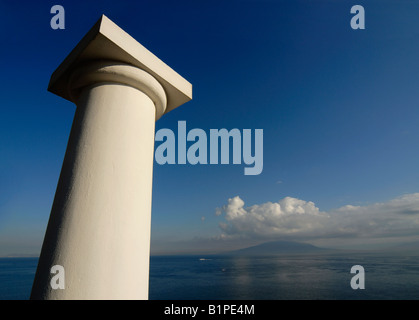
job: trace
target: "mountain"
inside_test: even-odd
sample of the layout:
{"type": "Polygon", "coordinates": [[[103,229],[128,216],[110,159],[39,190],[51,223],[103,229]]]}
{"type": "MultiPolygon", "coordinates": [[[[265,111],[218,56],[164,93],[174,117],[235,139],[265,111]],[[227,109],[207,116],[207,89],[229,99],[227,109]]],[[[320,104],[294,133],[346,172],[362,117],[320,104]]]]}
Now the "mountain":
{"type": "Polygon", "coordinates": [[[329,249],[320,248],[310,244],[290,241],[273,241],[264,243],[254,246],[237,250],[231,251],[230,250],[229,254],[238,255],[275,255],[282,254],[305,253],[315,253],[324,252],[329,249]]]}
{"type": "Polygon", "coordinates": [[[419,241],[414,241],[416,242],[409,242],[401,243],[381,250],[385,251],[386,250],[390,252],[395,251],[393,252],[398,252],[403,254],[408,252],[415,254],[413,253],[419,254],[419,241]]]}

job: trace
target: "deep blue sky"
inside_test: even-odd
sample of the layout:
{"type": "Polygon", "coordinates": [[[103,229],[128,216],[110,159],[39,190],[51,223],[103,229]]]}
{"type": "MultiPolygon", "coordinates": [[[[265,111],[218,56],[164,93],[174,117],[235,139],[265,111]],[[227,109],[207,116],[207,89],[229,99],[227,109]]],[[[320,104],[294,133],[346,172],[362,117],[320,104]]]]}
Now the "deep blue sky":
{"type": "MultiPolygon", "coordinates": [[[[391,200],[404,195],[419,192],[419,18],[419,2],[403,0],[381,1],[294,1],[53,1],[1,1],[0,6],[1,72],[0,163],[0,255],[39,253],[58,179],[75,109],[74,105],[46,91],[51,74],[71,50],[103,13],[194,85],[193,100],[157,121],[156,128],[172,128],[176,133],[177,121],[186,120],[188,129],[200,128],[208,132],[213,128],[264,129],[264,170],[260,176],[244,176],[243,165],[154,165],[152,238],[155,250],[180,252],[189,240],[220,248],[225,245],[221,240],[215,244],[207,239],[224,234],[218,223],[227,223],[226,215],[215,216],[216,209],[227,204],[229,199],[239,195],[246,207],[280,201],[287,197],[313,202],[320,211],[329,213],[346,205],[359,206],[367,211],[379,203],[393,208],[391,200]],[[350,8],[356,4],[364,5],[366,13],[366,30],[352,30],[350,8]],[[55,3],[65,7],[65,30],[52,30],[50,9],[55,3]]],[[[236,231],[229,240],[245,238],[250,242],[262,238],[236,231]]],[[[273,237],[280,238],[288,233],[279,233],[273,237]]],[[[408,204],[416,209],[416,202],[408,204]]]]}

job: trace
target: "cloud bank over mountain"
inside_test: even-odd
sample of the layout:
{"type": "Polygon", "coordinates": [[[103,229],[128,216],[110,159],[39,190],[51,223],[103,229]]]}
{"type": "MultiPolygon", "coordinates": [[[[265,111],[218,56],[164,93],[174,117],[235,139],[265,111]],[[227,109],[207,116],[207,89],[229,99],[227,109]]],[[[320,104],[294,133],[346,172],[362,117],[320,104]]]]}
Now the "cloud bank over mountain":
{"type": "Polygon", "coordinates": [[[238,196],[229,199],[226,205],[216,210],[216,215],[224,217],[224,221],[219,224],[221,232],[221,239],[251,238],[260,240],[281,239],[287,238],[295,240],[311,240],[339,238],[344,239],[381,239],[385,238],[410,239],[419,234],[419,193],[404,195],[386,202],[362,206],[347,205],[339,208],[327,211],[322,211],[312,202],[290,197],[286,197],[276,202],[267,202],[246,207],[244,201],[238,196]]]}

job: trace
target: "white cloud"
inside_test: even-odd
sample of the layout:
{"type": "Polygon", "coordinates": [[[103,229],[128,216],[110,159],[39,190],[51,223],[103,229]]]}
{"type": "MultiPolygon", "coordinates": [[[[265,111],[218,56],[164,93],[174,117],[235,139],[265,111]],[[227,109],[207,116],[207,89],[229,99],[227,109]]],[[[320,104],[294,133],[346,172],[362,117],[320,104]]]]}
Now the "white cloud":
{"type": "Polygon", "coordinates": [[[402,196],[386,202],[365,206],[356,206],[348,205],[326,212],[319,209],[313,202],[287,197],[277,202],[269,202],[246,207],[244,202],[239,196],[229,199],[227,204],[216,211],[218,215],[224,214],[225,221],[219,224],[222,232],[221,237],[225,239],[244,238],[264,239],[285,238],[292,238],[298,240],[325,238],[374,238],[405,237],[419,234],[419,192],[402,196]]]}

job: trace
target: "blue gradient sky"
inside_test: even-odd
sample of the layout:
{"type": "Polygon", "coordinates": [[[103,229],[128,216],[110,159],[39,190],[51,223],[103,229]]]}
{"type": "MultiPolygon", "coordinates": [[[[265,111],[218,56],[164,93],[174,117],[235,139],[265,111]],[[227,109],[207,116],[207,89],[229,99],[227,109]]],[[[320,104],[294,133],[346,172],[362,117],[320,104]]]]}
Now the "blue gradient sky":
{"type": "MultiPolygon", "coordinates": [[[[19,254],[39,254],[63,159],[75,109],[71,103],[46,91],[50,75],[103,13],[194,85],[194,99],[158,120],[156,129],[170,128],[176,132],[177,121],[185,120],[189,129],[257,129],[264,129],[264,170],[259,176],[244,176],[243,165],[154,165],[152,229],[152,247],[155,252],[176,252],[223,249],[273,239],[289,238],[325,245],[339,243],[343,246],[417,240],[414,236],[419,230],[419,147],[419,1],[374,1],[151,1],[6,1],[0,0],[0,35],[2,51],[0,143],[0,255],[19,254]],[[248,225],[241,229],[237,226],[253,222],[249,216],[266,217],[269,210],[264,204],[275,203],[287,197],[314,203],[316,208],[330,216],[338,215],[333,225],[339,231],[343,210],[346,221],[341,229],[352,230],[351,235],[318,228],[309,231],[300,221],[298,232],[283,229],[266,237],[248,225]],[[366,30],[352,30],[350,8],[356,4],[364,5],[366,12],[366,30]],[[50,9],[55,3],[65,7],[65,30],[52,30],[50,9]],[[231,219],[236,204],[227,200],[237,196],[245,202],[242,213],[249,214],[240,221],[231,219]],[[366,237],[355,228],[376,221],[383,232],[366,237]],[[347,205],[353,206],[364,219],[352,218],[347,205]],[[216,209],[225,206],[222,214],[216,215],[216,209]],[[393,221],[400,221],[400,227],[395,230],[393,221]],[[220,222],[232,227],[222,229],[220,222]]],[[[293,222],[296,210],[287,211],[283,203],[283,208],[293,222]]]]}

